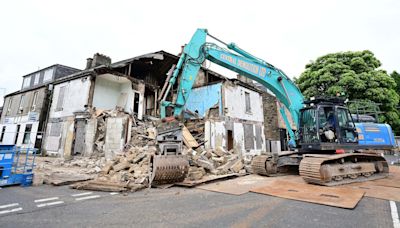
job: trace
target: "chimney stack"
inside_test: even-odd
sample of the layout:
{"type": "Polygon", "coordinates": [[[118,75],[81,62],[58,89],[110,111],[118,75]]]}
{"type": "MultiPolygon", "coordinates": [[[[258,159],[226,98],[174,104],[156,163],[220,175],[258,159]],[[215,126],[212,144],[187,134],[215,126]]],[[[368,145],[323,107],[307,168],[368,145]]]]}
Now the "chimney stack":
{"type": "Polygon", "coordinates": [[[87,70],[91,68],[92,66],[93,59],[91,58],[87,58],[87,60],[85,70],[87,70]]]}
{"type": "Polygon", "coordinates": [[[105,55],[99,53],[95,53],[97,54],[94,54],[91,64],[91,68],[98,67],[96,66],[104,65],[108,66],[111,65],[111,58],[105,55]]]}

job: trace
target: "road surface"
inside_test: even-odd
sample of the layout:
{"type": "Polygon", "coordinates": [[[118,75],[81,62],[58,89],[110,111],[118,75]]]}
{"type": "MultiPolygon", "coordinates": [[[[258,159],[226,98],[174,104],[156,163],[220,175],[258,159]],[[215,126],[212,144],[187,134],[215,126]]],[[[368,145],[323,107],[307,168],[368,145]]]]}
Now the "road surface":
{"type": "MultiPolygon", "coordinates": [[[[239,196],[210,192],[204,190],[183,188],[155,189],[147,189],[136,193],[122,194],[73,190],[65,187],[44,186],[23,188],[19,187],[9,187],[0,189],[0,227],[158,227],[304,227],[308,228],[315,227],[394,227],[393,219],[394,213],[389,201],[365,197],[360,202],[355,209],[351,210],[332,207],[290,200],[253,193],[249,193],[239,196]]],[[[393,203],[399,208],[399,203],[393,203]]]]}

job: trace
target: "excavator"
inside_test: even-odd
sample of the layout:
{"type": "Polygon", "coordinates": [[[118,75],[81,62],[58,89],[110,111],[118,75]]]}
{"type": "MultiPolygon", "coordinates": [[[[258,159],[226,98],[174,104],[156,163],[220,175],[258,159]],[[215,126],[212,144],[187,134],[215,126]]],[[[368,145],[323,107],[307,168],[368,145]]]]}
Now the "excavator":
{"type": "MultiPolygon", "coordinates": [[[[232,42],[228,44],[208,33],[208,29],[197,29],[189,43],[185,46],[178,62],[169,81],[165,95],[161,101],[161,118],[166,117],[166,111],[168,107],[173,107],[173,116],[177,117],[182,114],[199,71],[204,61],[208,60],[253,80],[259,83],[274,94],[281,105],[279,110],[286,126],[289,136],[288,145],[291,151],[265,154],[253,157],[252,168],[254,173],[267,176],[282,175],[288,172],[294,168],[306,182],[319,185],[332,186],[377,179],[388,176],[389,170],[388,164],[380,151],[396,147],[392,129],[388,124],[366,123],[354,123],[351,115],[346,105],[346,100],[338,97],[328,98],[320,97],[306,100],[297,86],[284,72],[271,64],[245,51],[232,42]],[[167,95],[178,79],[180,75],[176,100],[174,102],[166,100],[167,95]],[[293,130],[286,114],[285,109],[289,111],[297,130],[293,130]],[[226,47],[221,47],[214,43],[206,42],[207,35],[226,47]]],[[[168,181],[182,180],[187,172],[187,162],[183,156],[163,153],[154,158],[153,177],[164,178],[168,181]]]]}

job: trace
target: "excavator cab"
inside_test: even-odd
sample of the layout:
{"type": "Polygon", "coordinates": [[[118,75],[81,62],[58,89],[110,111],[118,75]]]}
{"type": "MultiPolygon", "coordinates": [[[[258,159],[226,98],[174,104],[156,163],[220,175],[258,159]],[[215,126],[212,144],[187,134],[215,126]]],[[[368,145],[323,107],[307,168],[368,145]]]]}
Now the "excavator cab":
{"type": "Polygon", "coordinates": [[[338,149],[350,149],[355,147],[358,143],[356,128],[349,111],[345,106],[344,100],[339,98],[320,98],[307,101],[304,102],[306,107],[300,110],[300,116],[299,139],[299,144],[301,148],[301,151],[334,151],[338,149]]]}

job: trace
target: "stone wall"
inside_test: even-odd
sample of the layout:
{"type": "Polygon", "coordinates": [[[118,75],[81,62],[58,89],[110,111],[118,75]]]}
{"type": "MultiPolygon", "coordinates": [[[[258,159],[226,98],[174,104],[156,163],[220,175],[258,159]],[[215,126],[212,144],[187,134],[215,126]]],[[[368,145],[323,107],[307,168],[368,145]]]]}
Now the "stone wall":
{"type": "Polygon", "coordinates": [[[268,93],[264,92],[265,93],[262,93],[263,104],[264,120],[264,131],[266,139],[269,140],[273,141],[280,140],[279,124],[278,115],[278,109],[276,99],[274,96],[268,93]]]}

